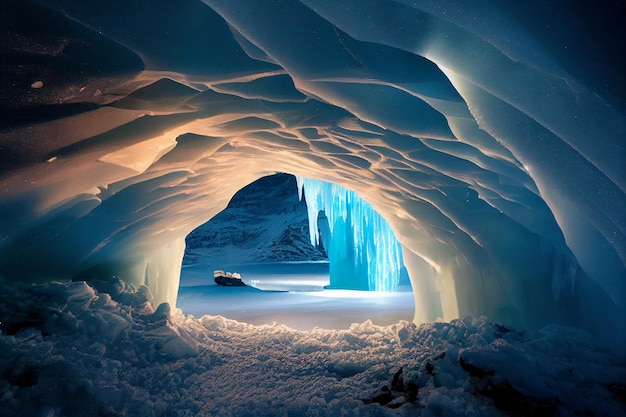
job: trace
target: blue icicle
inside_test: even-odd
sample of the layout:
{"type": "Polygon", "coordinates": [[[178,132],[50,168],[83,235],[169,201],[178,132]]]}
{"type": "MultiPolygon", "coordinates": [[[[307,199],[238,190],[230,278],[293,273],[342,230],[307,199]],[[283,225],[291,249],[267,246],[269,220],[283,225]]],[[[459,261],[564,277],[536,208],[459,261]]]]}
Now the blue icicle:
{"type": "Polygon", "coordinates": [[[330,271],[330,288],[354,289],[376,291],[394,291],[399,283],[401,269],[403,265],[401,247],[388,223],[365,201],[355,192],[334,184],[318,180],[301,177],[297,177],[300,198],[304,195],[307,205],[311,243],[318,246],[321,241],[329,257],[330,271]]]}

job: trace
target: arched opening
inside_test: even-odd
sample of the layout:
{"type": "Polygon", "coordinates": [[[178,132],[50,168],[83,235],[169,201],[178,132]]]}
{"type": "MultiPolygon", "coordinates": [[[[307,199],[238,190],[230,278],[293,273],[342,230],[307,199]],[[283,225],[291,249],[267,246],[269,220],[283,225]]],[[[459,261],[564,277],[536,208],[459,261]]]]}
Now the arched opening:
{"type": "MultiPolygon", "coordinates": [[[[350,259],[334,257],[330,260],[321,240],[315,240],[310,231],[311,224],[317,229],[317,224],[309,221],[312,215],[327,223],[325,212],[340,216],[344,208],[319,207],[306,201],[306,196],[314,197],[312,186],[308,193],[299,186],[294,175],[279,173],[259,179],[237,191],[224,210],[187,235],[177,305],[184,312],[198,317],[205,314],[218,315],[256,325],[277,323],[301,330],[310,330],[315,327],[344,329],[368,319],[379,325],[393,324],[401,320],[412,321],[414,313],[414,301],[409,279],[399,254],[389,252],[401,250],[395,238],[383,235],[391,231],[363,230],[368,223],[381,222],[371,210],[360,207],[352,216],[364,215],[364,219],[349,219],[350,233],[363,241],[340,239],[334,244],[350,254],[350,259]],[[227,282],[228,286],[216,285],[212,272],[217,268],[242,275],[241,279],[227,282]],[[361,283],[369,281],[367,272],[371,273],[373,283],[385,283],[381,287],[363,288],[361,283]],[[356,276],[357,268],[370,267],[360,279],[356,276]],[[336,284],[331,286],[331,269],[334,273],[336,284]],[[390,249],[385,246],[390,238],[394,240],[390,249]],[[363,252],[357,262],[355,250],[363,252]],[[372,267],[380,263],[378,272],[372,267]],[[375,252],[381,249],[377,258],[375,252]],[[234,281],[239,285],[230,286],[234,281]]],[[[334,184],[338,191],[335,198],[344,199],[344,190],[334,184]]],[[[354,204],[364,204],[352,196],[354,204]]],[[[331,242],[329,237],[325,245],[330,248],[331,242]]]]}
{"type": "Polygon", "coordinates": [[[624,165],[623,32],[619,9],[561,1],[516,2],[247,0],[113,1],[25,0],[3,2],[0,35],[0,332],[0,409],[8,415],[81,416],[91,415],[322,416],[355,415],[518,415],[522,409],[537,415],[623,415],[626,302],[626,210],[624,165]],[[210,315],[198,320],[174,310],[187,234],[224,209],[239,188],[277,171],[338,184],[357,193],[388,221],[402,247],[415,298],[415,320],[381,327],[365,322],[340,331],[297,331],[284,326],[255,326],[210,315]]]}
{"type": "MultiPolygon", "coordinates": [[[[559,226],[525,167],[500,143],[479,129],[466,107],[459,106],[451,122],[456,134],[465,138],[463,142],[451,137],[421,137],[422,130],[404,134],[360,119],[338,106],[314,100],[289,103],[251,100],[233,94],[240,85],[230,86],[230,93],[200,91],[170,79],[162,79],[133,94],[142,97],[177,91],[176,99],[203,109],[244,106],[246,112],[227,111],[217,116],[203,113],[171,116],[138,116],[132,108],[140,105],[128,98],[134,120],[107,131],[103,138],[96,135],[85,146],[69,146],[59,155],[20,175],[33,175],[41,181],[25,184],[18,175],[5,180],[10,213],[17,221],[6,224],[4,275],[14,279],[46,280],[73,277],[87,271],[105,276],[117,274],[136,286],[145,285],[153,292],[156,304],[166,302],[175,305],[186,234],[221,211],[236,191],[260,177],[281,171],[338,184],[357,193],[389,222],[403,248],[403,256],[415,295],[415,323],[485,314],[495,320],[533,328],[552,320],[578,321],[567,312],[582,295],[572,292],[572,282],[585,278],[567,246],[559,226]],[[130,133],[138,136],[132,144],[111,148],[109,143],[126,139],[130,133]],[[169,127],[168,134],[151,135],[164,125],[169,127]],[[76,168],[91,175],[75,175],[76,168]],[[35,256],[37,262],[25,261],[35,256]],[[23,206],[29,210],[14,211],[23,206]]],[[[355,94],[363,89],[357,85],[348,93],[355,94]]],[[[412,103],[411,95],[398,98],[412,103]]],[[[268,75],[272,82],[283,75],[268,75]]]]}

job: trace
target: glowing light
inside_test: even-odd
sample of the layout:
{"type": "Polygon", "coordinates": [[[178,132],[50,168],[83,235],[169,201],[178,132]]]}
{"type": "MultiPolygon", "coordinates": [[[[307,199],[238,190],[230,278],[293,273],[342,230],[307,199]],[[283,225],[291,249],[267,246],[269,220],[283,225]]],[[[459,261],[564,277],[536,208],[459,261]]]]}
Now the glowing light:
{"type": "Polygon", "coordinates": [[[302,177],[298,177],[299,196],[305,195],[309,219],[309,230],[312,244],[319,245],[321,241],[329,257],[330,269],[330,288],[377,291],[394,291],[399,284],[400,272],[403,265],[401,247],[387,222],[365,201],[355,192],[344,188],[339,185],[302,177]]]}
{"type": "Polygon", "coordinates": [[[177,143],[174,136],[168,135],[161,135],[135,144],[110,153],[103,156],[98,160],[128,168],[140,173],[144,172],[156,161],[175,147],[177,143]]]}

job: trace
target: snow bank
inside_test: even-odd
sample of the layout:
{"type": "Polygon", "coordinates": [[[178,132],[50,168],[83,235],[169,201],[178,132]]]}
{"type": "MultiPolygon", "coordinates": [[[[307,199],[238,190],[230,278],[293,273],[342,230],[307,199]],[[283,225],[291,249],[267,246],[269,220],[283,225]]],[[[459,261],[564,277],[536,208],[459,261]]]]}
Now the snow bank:
{"type": "Polygon", "coordinates": [[[0,295],[0,408],[4,415],[43,416],[343,416],[485,416],[518,415],[528,410],[547,415],[623,415],[626,411],[625,393],[626,367],[595,347],[589,335],[575,329],[552,326],[533,332],[517,331],[481,318],[417,325],[403,321],[383,328],[368,321],[337,332],[318,328],[306,333],[283,326],[255,326],[215,316],[185,316],[165,303],[153,309],[149,292],[114,278],[107,282],[46,283],[18,289],[2,284],[0,295]],[[111,294],[100,292],[95,287],[114,289],[111,294]]]}

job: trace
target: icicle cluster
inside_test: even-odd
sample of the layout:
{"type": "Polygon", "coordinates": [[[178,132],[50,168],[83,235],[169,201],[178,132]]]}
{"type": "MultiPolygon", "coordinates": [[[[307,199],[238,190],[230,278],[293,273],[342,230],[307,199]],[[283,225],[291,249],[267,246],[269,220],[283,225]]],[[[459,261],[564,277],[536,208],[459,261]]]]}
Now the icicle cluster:
{"type": "Polygon", "coordinates": [[[329,257],[330,271],[330,287],[335,288],[377,291],[394,291],[399,283],[400,271],[403,265],[401,247],[388,223],[365,201],[355,192],[334,184],[318,180],[301,177],[297,178],[300,199],[305,196],[308,212],[310,237],[313,245],[319,245],[321,241],[329,257]]]}

